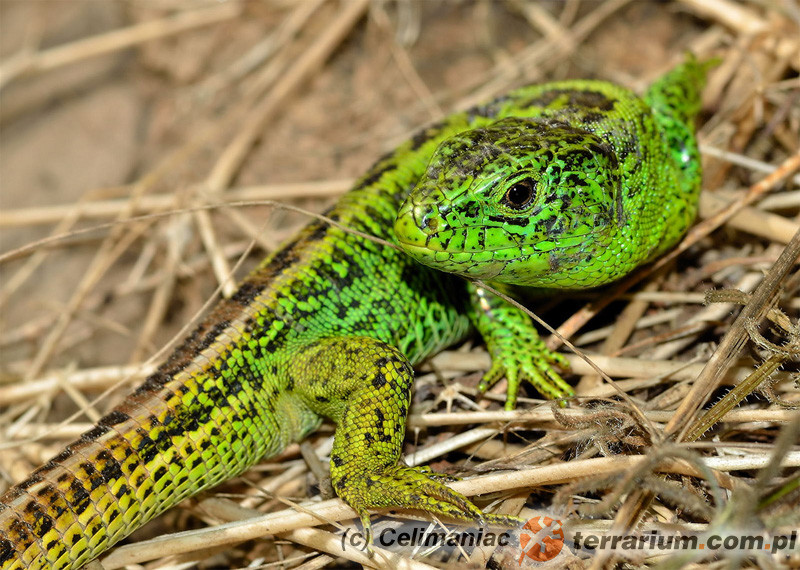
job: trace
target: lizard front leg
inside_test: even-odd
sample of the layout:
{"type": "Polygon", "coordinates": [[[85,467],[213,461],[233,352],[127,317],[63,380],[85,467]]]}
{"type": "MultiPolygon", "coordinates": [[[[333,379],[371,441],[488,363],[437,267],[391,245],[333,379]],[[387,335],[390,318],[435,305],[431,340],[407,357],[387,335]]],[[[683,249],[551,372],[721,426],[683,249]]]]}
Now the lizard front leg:
{"type": "MultiPolygon", "coordinates": [[[[546,398],[557,399],[575,395],[572,387],[564,381],[552,366],[556,365],[568,370],[569,363],[564,356],[549,349],[539,335],[530,317],[522,310],[471,282],[468,286],[471,300],[470,315],[474,325],[486,342],[493,363],[479,384],[479,391],[483,393],[505,376],[508,382],[505,410],[511,410],[515,408],[521,381],[528,381],[546,398]]],[[[501,290],[508,289],[503,284],[491,284],[501,290]]]]}

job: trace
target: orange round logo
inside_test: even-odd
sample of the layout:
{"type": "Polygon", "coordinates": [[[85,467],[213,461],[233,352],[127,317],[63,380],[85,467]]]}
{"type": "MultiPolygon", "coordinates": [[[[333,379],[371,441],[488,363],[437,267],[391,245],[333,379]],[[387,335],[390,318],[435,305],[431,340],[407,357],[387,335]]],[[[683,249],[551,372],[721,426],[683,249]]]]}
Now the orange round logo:
{"type": "Polygon", "coordinates": [[[564,542],[564,534],[561,521],[544,516],[529,519],[520,532],[520,548],[522,552],[519,561],[520,566],[526,557],[538,562],[544,562],[553,559],[561,552],[564,542]]]}

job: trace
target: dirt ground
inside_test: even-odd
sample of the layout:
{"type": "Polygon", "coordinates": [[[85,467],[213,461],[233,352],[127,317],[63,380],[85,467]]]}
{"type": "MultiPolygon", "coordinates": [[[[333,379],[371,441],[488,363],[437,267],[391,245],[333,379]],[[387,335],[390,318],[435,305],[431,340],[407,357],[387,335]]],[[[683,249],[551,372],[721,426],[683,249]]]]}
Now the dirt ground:
{"type": "MultiPolygon", "coordinates": [[[[0,5],[0,351],[0,443],[26,442],[0,446],[0,490],[24,477],[105,412],[144,376],[130,366],[159,360],[219,288],[230,292],[229,271],[239,278],[309,219],[306,215],[258,205],[221,207],[226,203],[275,199],[319,213],[375,160],[426,123],[525,83],[576,77],[607,79],[640,90],[691,51],[702,57],[721,57],[706,90],[699,135],[704,148],[705,192],[727,201],[744,200],[749,189],[768,196],[747,209],[752,217],[703,234],[664,273],[636,287],[639,296],[620,298],[570,338],[588,352],[695,366],[696,372],[653,383],[654,369],[609,371],[633,400],[623,405],[609,385],[575,365],[584,420],[559,420],[545,403],[548,419],[502,425],[499,437],[438,456],[433,469],[469,474],[581,459],[671,453],[654,445],[716,349],[724,347],[740,309],[735,304],[702,308],[705,290],[731,288],[754,290],[800,227],[798,168],[800,145],[800,7],[794,2],[521,1],[457,1],[263,0],[218,2],[201,0],[1,0],[0,5]],[[627,311],[653,323],[625,329],[619,345],[604,345],[604,326],[613,328],[627,311]],[[646,430],[629,407],[633,403],[655,414],[646,430]]],[[[769,457],[783,428],[797,435],[799,414],[783,405],[797,401],[799,283],[795,256],[777,304],[793,324],[760,329],[770,343],[787,347],[767,396],[750,396],[738,407],[756,415],[718,425],[705,439],[730,444],[697,452],[710,456],[769,457]]],[[[194,562],[200,568],[245,567],[283,560],[282,567],[342,566],[356,562],[293,542],[268,538],[166,560],[194,562]]],[[[726,506],[713,502],[706,480],[677,469],[668,482],[692,498],[679,500],[648,472],[634,483],[656,495],[641,520],[677,523],[713,522],[726,506]]],[[[621,476],[582,488],[576,480],[530,484],[517,498],[567,516],[581,503],[616,497],[615,506],[596,517],[610,522],[634,489],[613,487],[621,476]],[[557,491],[572,493],[569,507],[552,501],[557,491]]],[[[276,500],[260,500],[243,480],[295,500],[320,492],[304,469],[292,481],[272,480],[302,461],[296,448],[219,490],[248,496],[242,502],[265,512],[286,508],[276,500]]],[[[414,412],[443,411],[461,386],[471,398],[481,367],[458,367],[450,359],[421,370],[414,412]]],[[[797,477],[800,449],[780,446],[791,466],[760,483],[762,491],[789,488],[772,510],[746,512],[771,529],[798,526],[786,506],[800,497],[786,482],[797,477]]],[[[735,372],[722,366],[703,394],[713,404],[777,351],[751,340],[744,350],[731,351],[735,372]]],[[[193,501],[153,522],[127,542],[134,542],[224,519],[193,501]]],[[[407,452],[448,439],[467,428],[460,424],[427,428],[422,420],[407,438],[407,452]]],[[[534,307],[553,327],[560,326],[596,293],[534,307]]],[[[760,472],[746,464],[734,477],[750,486],[760,472]]],[[[727,202],[707,202],[702,211],[706,221],[727,202]]],[[[486,354],[478,341],[456,350],[486,354]]],[[[587,558],[573,554],[564,564],[589,565],[587,558]]],[[[327,426],[311,443],[318,445],[333,432],[327,426]]],[[[524,408],[542,404],[530,389],[524,408]]],[[[435,557],[426,563],[462,567],[435,557]]],[[[459,394],[453,409],[469,410],[459,394]]]]}

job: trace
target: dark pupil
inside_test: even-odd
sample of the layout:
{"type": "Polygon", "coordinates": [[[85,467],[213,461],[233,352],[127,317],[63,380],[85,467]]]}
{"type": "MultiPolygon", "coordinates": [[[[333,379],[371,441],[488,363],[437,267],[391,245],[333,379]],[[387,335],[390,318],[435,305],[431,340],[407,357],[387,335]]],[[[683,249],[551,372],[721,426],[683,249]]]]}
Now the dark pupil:
{"type": "Polygon", "coordinates": [[[505,195],[505,199],[509,206],[519,208],[526,206],[531,199],[533,194],[533,183],[529,180],[523,180],[516,183],[508,189],[505,195]]]}

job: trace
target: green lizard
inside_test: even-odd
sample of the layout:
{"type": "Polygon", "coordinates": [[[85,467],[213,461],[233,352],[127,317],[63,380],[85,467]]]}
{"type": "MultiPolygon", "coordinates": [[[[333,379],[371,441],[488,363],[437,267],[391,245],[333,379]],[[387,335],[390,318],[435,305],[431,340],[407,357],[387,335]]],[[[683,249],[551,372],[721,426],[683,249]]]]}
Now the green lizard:
{"type": "Polygon", "coordinates": [[[512,518],[484,513],[427,469],[404,466],[400,456],[413,379],[412,365],[466,337],[473,326],[484,336],[494,360],[486,381],[505,375],[510,379],[507,408],[514,404],[520,378],[531,380],[544,395],[558,398],[572,392],[551,367],[564,359],[544,348],[527,316],[454,275],[422,267],[398,250],[344,231],[345,226],[396,242],[392,229],[403,201],[412,192],[395,225],[407,246],[420,245],[409,220],[422,221],[421,232],[451,231],[450,245],[424,239],[434,255],[411,251],[425,263],[440,262],[445,247],[472,255],[466,265],[461,254],[445,254],[446,270],[486,277],[479,267],[487,261],[489,277],[546,286],[586,287],[613,280],[675,242],[694,214],[700,173],[692,125],[706,68],[690,59],[653,85],[642,100],[624,89],[597,81],[572,81],[524,88],[430,126],[377,162],[327,214],[336,224],[315,221],[263,262],[242,284],[234,296],[221,302],[160,368],[91,430],[0,498],[0,569],[78,568],[151,519],[182,500],[233,476],[309,434],[327,417],[338,423],[331,458],[331,480],[336,493],[355,509],[367,530],[371,508],[411,508],[457,520],[498,524],[514,523],[512,518]],[[519,267],[507,243],[523,244],[529,232],[543,256],[523,253],[532,267],[519,267]],[[477,188],[486,201],[458,203],[456,196],[477,188]],[[458,220],[474,219],[469,232],[454,229],[458,220]],[[431,205],[444,195],[451,205],[431,205]],[[597,243],[600,252],[580,257],[597,243]]]}

